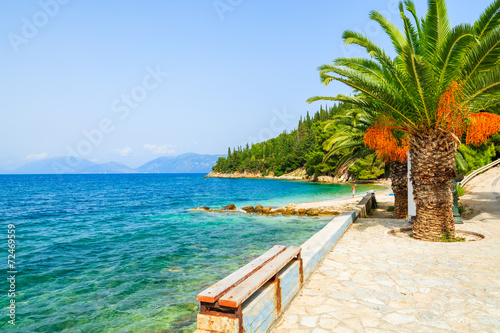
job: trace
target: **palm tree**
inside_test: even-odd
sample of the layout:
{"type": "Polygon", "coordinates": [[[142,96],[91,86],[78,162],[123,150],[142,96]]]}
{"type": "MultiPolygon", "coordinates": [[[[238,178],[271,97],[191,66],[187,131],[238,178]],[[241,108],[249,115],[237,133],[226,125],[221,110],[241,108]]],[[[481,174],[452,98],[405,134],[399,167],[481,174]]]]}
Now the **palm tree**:
{"type": "Polygon", "coordinates": [[[402,158],[394,153],[394,151],[386,151],[388,147],[392,150],[398,151],[399,145],[388,145],[384,148],[377,144],[373,145],[367,143],[365,139],[367,132],[374,128],[376,114],[370,110],[365,110],[357,108],[352,108],[336,116],[326,126],[334,126],[338,129],[329,139],[324,142],[323,148],[329,151],[325,156],[324,162],[334,154],[341,153],[345,154],[337,161],[336,170],[336,176],[347,169],[360,158],[363,158],[375,153],[375,158],[379,158],[390,165],[391,175],[391,185],[394,195],[394,211],[393,216],[397,219],[403,219],[407,218],[408,208],[408,200],[407,171],[406,154],[402,158]]]}
{"type": "Polygon", "coordinates": [[[408,0],[398,3],[404,29],[400,29],[375,10],[369,16],[379,24],[391,40],[397,57],[393,58],[364,35],[348,30],[343,33],[344,43],[358,45],[366,50],[371,58],[337,58],[332,65],[324,65],[319,68],[322,82],[326,85],[333,81],[339,81],[353,88],[357,95],[353,96],[322,97],[317,95],[308,101],[331,100],[340,101],[376,111],[391,121],[393,130],[405,131],[409,136],[412,181],[417,212],[412,233],[416,239],[434,240],[444,235],[455,236],[455,230],[452,207],[453,203],[452,186],[455,175],[455,156],[458,142],[465,138],[466,143],[482,143],[491,135],[500,130],[500,117],[483,111],[500,103],[500,0],[496,0],[485,10],[474,24],[461,24],[452,28],[449,23],[445,0],[428,0],[428,11],[424,18],[418,19],[413,1],[408,0]]]}
{"type": "Polygon", "coordinates": [[[350,166],[358,160],[374,153],[374,150],[364,144],[363,139],[365,132],[373,123],[373,113],[368,110],[362,110],[358,108],[350,108],[334,116],[332,120],[328,121],[325,127],[325,131],[330,127],[335,127],[335,132],[331,137],[324,141],[323,148],[328,151],[323,160],[323,164],[334,155],[341,154],[337,161],[335,168],[335,177],[349,169],[350,166]]]}

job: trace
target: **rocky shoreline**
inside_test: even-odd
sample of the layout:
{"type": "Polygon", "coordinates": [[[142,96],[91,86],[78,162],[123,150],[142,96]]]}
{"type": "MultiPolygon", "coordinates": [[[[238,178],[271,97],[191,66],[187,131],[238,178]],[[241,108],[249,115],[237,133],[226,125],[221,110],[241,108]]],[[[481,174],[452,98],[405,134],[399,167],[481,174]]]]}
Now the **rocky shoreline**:
{"type": "MultiPolygon", "coordinates": [[[[227,205],[220,208],[200,207],[194,208],[189,210],[196,211],[201,211],[215,213],[237,213],[244,214],[267,215],[281,215],[288,216],[292,215],[301,216],[335,216],[341,214],[342,212],[352,210],[357,203],[363,198],[363,195],[359,195],[352,198],[347,198],[333,199],[313,202],[299,203],[298,204],[292,203],[284,207],[277,207],[273,208],[270,206],[265,207],[261,205],[251,206],[247,206],[240,208],[233,204],[227,205]]],[[[376,192],[377,196],[383,200],[392,199],[388,195],[393,192],[389,189],[386,189],[376,192]]]]}
{"type": "Polygon", "coordinates": [[[252,179],[265,179],[298,180],[310,182],[327,183],[358,183],[377,184],[390,186],[391,185],[389,180],[357,180],[352,174],[348,173],[340,177],[324,176],[317,176],[316,174],[312,176],[308,176],[304,168],[299,168],[289,173],[279,176],[275,176],[274,172],[271,171],[268,175],[264,175],[260,172],[255,172],[247,171],[241,172],[237,171],[233,173],[227,173],[215,172],[213,171],[203,177],[210,178],[233,178],[237,179],[241,178],[252,179]]]}
{"type": "Polygon", "coordinates": [[[261,172],[255,172],[247,171],[241,172],[237,171],[233,173],[226,173],[216,172],[212,171],[204,177],[211,178],[252,178],[273,179],[277,179],[300,180],[306,180],[306,174],[305,170],[298,169],[293,172],[279,176],[275,176],[274,172],[271,171],[269,174],[264,176],[261,172]]]}
{"type": "Polygon", "coordinates": [[[259,215],[280,215],[289,216],[293,215],[304,216],[334,216],[339,215],[342,211],[337,210],[332,207],[325,207],[303,208],[292,203],[283,208],[276,208],[274,210],[271,206],[265,207],[261,205],[243,207],[239,209],[233,204],[228,205],[218,209],[212,209],[208,207],[200,207],[194,208],[191,210],[198,210],[217,213],[243,213],[259,215]]]}

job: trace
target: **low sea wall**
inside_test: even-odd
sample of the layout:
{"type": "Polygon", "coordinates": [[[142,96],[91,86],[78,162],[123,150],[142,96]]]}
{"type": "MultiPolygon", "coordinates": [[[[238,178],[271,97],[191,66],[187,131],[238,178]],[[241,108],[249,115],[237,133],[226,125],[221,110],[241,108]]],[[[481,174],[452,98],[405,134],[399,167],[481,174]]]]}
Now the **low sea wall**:
{"type": "Polygon", "coordinates": [[[302,245],[303,282],[300,278],[300,263],[296,261],[291,262],[280,271],[278,281],[269,281],[242,304],[242,324],[238,318],[231,318],[220,316],[213,316],[202,314],[198,314],[198,328],[197,333],[217,332],[226,333],[236,333],[242,331],[248,333],[267,332],[276,322],[292,301],[299,293],[302,286],[319,265],[327,253],[332,249],[352,223],[359,217],[366,217],[373,205],[374,193],[370,191],[354,208],[354,210],[344,212],[336,217],[323,228],[304,243],[302,245]],[[281,293],[276,289],[281,287],[281,293]]]}

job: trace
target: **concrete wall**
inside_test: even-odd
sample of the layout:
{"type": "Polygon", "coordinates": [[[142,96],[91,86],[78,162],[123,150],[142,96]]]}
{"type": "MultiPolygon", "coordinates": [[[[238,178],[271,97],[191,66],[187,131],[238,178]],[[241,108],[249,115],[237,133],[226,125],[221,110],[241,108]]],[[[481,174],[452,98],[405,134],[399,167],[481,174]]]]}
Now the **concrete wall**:
{"type": "MultiPolygon", "coordinates": [[[[305,282],[319,265],[325,256],[334,246],[357,217],[366,217],[372,207],[372,194],[368,193],[352,211],[344,212],[336,217],[322,229],[305,242],[302,246],[302,253],[304,280],[305,282]]],[[[243,329],[245,333],[267,332],[282,314],[278,312],[276,293],[277,284],[273,281],[267,283],[242,304],[243,329]]],[[[281,289],[281,307],[282,311],[286,310],[301,288],[298,261],[293,261],[282,269],[279,273],[279,277],[281,289]]],[[[238,332],[239,324],[233,320],[228,321],[220,316],[207,319],[205,315],[198,315],[198,333],[209,332],[215,332],[234,333],[238,332]],[[227,327],[220,331],[215,327],[227,327]]]]}

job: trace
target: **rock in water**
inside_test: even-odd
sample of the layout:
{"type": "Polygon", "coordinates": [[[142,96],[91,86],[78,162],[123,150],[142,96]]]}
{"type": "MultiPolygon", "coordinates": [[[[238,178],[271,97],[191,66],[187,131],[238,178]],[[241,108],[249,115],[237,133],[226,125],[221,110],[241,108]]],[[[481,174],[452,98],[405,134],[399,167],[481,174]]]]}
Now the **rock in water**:
{"type": "Polygon", "coordinates": [[[231,204],[229,205],[224,206],[220,209],[223,210],[236,210],[236,206],[233,204],[231,204]]]}
{"type": "Polygon", "coordinates": [[[262,205],[259,205],[255,206],[255,211],[258,212],[262,212],[262,211],[264,207],[262,205]]]}
{"type": "Polygon", "coordinates": [[[309,216],[317,216],[319,215],[319,211],[320,210],[316,209],[310,208],[312,209],[307,209],[307,213],[305,213],[309,216]]]}
{"type": "Polygon", "coordinates": [[[198,208],[193,208],[193,210],[199,210],[208,211],[211,209],[208,207],[196,207],[198,208]]]}
{"type": "Polygon", "coordinates": [[[305,215],[307,211],[307,209],[301,208],[302,209],[298,209],[298,214],[301,215],[305,215]]]}
{"type": "Polygon", "coordinates": [[[339,215],[339,212],[328,210],[323,210],[319,212],[319,215],[339,215]]]}
{"type": "Polygon", "coordinates": [[[267,214],[270,213],[272,208],[270,207],[272,206],[268,206],[268,207],[262,209],[262,212],[267,214]]]}
{"type": "Polygon", "coordinates": [[[252,206],[247,206],[245,207],[244,207],[241,209],[248,213],[255,211],[255,208],[252,206]]]}

